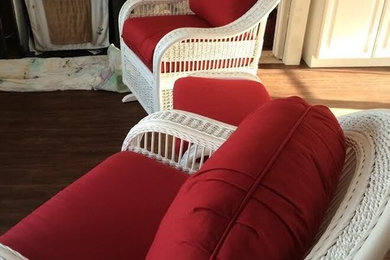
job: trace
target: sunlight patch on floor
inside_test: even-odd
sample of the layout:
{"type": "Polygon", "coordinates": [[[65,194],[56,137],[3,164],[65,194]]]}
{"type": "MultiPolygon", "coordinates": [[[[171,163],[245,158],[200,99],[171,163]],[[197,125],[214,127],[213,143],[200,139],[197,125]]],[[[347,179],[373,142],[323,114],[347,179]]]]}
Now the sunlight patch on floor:
{"type": "Polygon", "coordinates": [[[353,109],[337,108],[330,108],[331,111],[336,117],[352,113],[357,112],[362,110],[357,109],[353,109]]]}

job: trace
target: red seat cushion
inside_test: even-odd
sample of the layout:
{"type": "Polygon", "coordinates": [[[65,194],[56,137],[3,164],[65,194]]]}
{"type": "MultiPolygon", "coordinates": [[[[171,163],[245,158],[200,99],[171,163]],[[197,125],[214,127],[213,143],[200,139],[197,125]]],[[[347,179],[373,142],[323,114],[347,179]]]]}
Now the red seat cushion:
{"type": "Polygon", "coordinates": [[[230,23],[234,21],[240,17],[248,11],[257,1],[257,0],[202,0],[189,0],[190,8],[195,14],[204,19],[214,26],[222,26],[230,23]]]}
{"type": "Polygon", "coordinates": [[[264,86],[260,83],[256,81],[241,79],[222,79],[195,77],[187,77],[176,80],[173,91],[173,108],[191,112],[215,119],[233,125],[237,125],[250,113],[270,100],[269,95],[264,86]]]}
{"type": "Polygon", "coordinates": [[[144,17],[130,18],[126,20],[123,27],[122,36],[125,43],[144,63],[152,72],[153,69],[153,56],[155,48],[158,43],[166,34],[175,29],[186,27],[191,27],[206,28],[211,27],[206,21],[194,15],[176,15],[172,16],[162,16],[144,17]]]}
{"type": "Polygon", "coordinates": [[[186,179],[187,175],[146,157],[130,152],[121,152],[109,158],[74,183],[63,190],[24,219],[0,238],[0,242],[18,251],[23,255],[30,259],[144,259],[160,222],[166,210],[176,194],[179,188],[186,179]]]}
{"type": "Polygon", "coordinates": [[[295,96],[294,98],[270,101],[243,120],[236,131],[214,154],[195,175],[191,176],[184,184],[164,217],[146,259],[197,259],[302,259],[311,245],[336,186],[343,165],[345,150],[343,133],[337,121],[329,110],[322,106],[311,106],[295,96]]]}

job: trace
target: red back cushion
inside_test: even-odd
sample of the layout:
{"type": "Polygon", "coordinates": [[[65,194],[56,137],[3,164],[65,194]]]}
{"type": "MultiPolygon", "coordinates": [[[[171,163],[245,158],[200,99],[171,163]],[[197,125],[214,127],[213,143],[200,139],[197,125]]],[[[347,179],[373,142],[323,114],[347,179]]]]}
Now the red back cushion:
{"type": "Polygon", "coordinates": [[[184,110],[237,126],[247,115],[270,100],[270,96],[262,83],[256,81],[243,79],[214,78],[192,77],[186,77],[176,80],[173,91],[173,105],[174,109],[184,110]]]}
{"type": "Polygon", "coordinates": [[[234,21],[240,17],[248,11],[257,1],[257,0],[202,0],[189,0],[190,8],[195,14],[204,19],[214,26],[222,26],[230,23],[234,21]]]}
{"type": "Polygon", "coordinates": [[[336,119],[326,107],[309,105],[299,98],[295,97],[269,102],[244,119],[235,132],[204,165],[201,170],[187,180],[182,187],[164,217],[148,254],[149,259],[301,259],[310,247],[335,188],[343,165],[345,150],[343,133],[336,119]]]}
{"type": "Polygon", "coordinates": [[[167,16],[153,16],[129,18],[125,22],[123,26],[122,37],[125,43],[144,63],[152,72],[153,69],[153,57],[156,45],[168,33],[176,29],[186,27],[209,28],[210,26],[207,22],[195,15],[169,15],[167,16]]]}

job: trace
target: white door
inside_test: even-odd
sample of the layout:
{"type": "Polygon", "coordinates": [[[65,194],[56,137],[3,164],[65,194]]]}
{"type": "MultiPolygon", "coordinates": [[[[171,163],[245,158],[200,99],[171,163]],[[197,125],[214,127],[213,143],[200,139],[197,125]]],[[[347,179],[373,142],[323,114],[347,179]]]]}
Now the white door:
{"type": "Polygon", "coordinates": [[[382,16],[382,18],[379,27],[377,38],[373,55],[374,58],[389,58],[390,56],[390,0],[386,0],[383,11],[382,16]]]}
{"type": "Polygon", "coordinates": [[[319,48],[318,58],[323,59],[330,59],[335,58],[339,59],[348,58],[371,58],[373,51],[376,37],[385,0],[327,0],[324,12],[325,15],[322,26],[322,35],[319,48]]]}

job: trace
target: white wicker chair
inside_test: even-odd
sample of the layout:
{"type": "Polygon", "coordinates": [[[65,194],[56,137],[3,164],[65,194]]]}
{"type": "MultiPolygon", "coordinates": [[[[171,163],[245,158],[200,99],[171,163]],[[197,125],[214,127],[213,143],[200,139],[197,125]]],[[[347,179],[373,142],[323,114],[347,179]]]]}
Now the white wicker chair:
{"type": "MultiPolygon", "coordinates": [[[[387,238],[390,231],[390,110],[369,110],[340,117],[339,121],[345,133],[347,146],[347,153],[341,178],[333,200],[331,203],[316,241],[305,259],[350,259],[375,260],[384,258],[390,247],[390,242],[387,238]]],[[[172,166],[191,173],[200,168],[206,157],[211,156],[216,149],[229,137],[236,127],[194,114],[176,110],[162,111],[149,115],[132,128],[123,143],[122,150],[129,150],[138,152],[172,166]],[[181,140],[179,147],[175,149],[177,139],[181,140]],[[179,156],[175,155],[173,151],[179,151],[179,156]]],[[[21,255],[11,249],[0,244],[0,259],[13,260],[26,260],[21,255]]]]}
{"type": "MultiPolygon", "coordinates": [[[[357,259],[372,260],[383,259],[390,247],[390,242],[388,238],[390,231],[390,110],[367,110],[338,118],[345,133],[348,149],[342,175],[335,195],[317,238],[317,241],[305,259],[357,259]]],[[[206,157],[210,156],[230,135],[236,127],[190,113],[176,110],[158,112],[148,116],[131,129],[123,144],[122,150],[130,150],[138,152],[190,173],[199,170],[206,157]],[[175,156],[167,149],[169,141],[174,150],[179,152],[179,156],[175,156]],[[177,138],[181,139],[180,148],[174,148],[177,138]],[[190,146],[189,152],[184,152],[184,145],[185,141],[190,146]]]]}
{"type": "MultiPolygon", "coordinates": [[[[148,113],[172,108],[172,90],[175,80],[193,73],[202,71],[219,72],[244,72],[256,75],[263,42],[264,29],[269,14],[280,0],[258,0],[254,6],[240,18],[226,26],[211,28],[182,28],[171,31],[160,40],[155,49],[153,59],[153,73],[121,39],[123,74],[123,82],[129,87],[133,94],[126,96],[123,101],[134,101],[134,95],[148,113]],[[194,66],[181,66],[190,63],[194,66]],[[223,66],[217,64],[223,61],[223,66]]],[[[167,15],[193,14],[189,7],[188,0],[128,0],[122,7],[119,17],[119,29],[121,33],[126,19],[136,17],[167,15]]]]}

